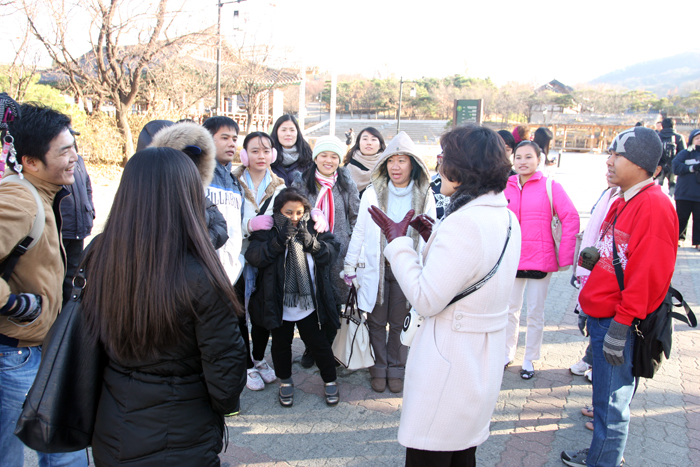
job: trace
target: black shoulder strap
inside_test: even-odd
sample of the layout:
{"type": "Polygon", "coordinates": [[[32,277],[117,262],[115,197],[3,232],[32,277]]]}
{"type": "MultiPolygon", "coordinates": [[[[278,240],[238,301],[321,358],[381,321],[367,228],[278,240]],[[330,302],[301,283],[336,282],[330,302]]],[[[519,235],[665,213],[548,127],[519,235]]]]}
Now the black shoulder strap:
{"type": "Polygon", "coordinates": [[[683,307],[686,313],[685,315],[673,311],[669,313],[671,317],[676,319],[685,323],[690,327],[697,328],[697,320],[693,312],[685,300],[680,292],[671,286],[669,288],[669,292],[678,302],[678,304],[673,303],[674,307],[683,307]]]}
{"type": "Polygon", "coordinates": [[[27,251],[29,246],[32,242],[34,238],[27,236],[17,245],[0,265],[0,273],[3,279],[7,282],[10,278],[21,256],[27,251]]]}
{"type": "Polygon", "coordinates": [[[260,208],[256,216],[264,215],[264,214],[267,210],[271,201],[272,201],[273,196],[270,196],[270,197],[266,199],[262,206],[260,208]]]}
{"type": "Polygon", "coordinates": [[[364,171],[368,171],[371,170],[353,158],[347,163],[350,164],[351,164],[359,168],[360,170],[364,171]]]}
{"type": "Polygon", "coordinates": [[[501,263],[507,248],[511,236],[512,226],[512,215],[508,209],[509,223],[506,241],[500,256],[496,264],[486,276],[457,295],[448,303],[447,307],[480,289],[497,271],[501,263]]]}
{"type": "Polygon", "coordinates": [[[615,227],[616,217],[613,221],[612,228],[612,254],[613,258],[612,263],[614,267],[617,280],[620,290],[624,292],[624,274],[623,270],[621,266],[621,261],[618,254],[615,239],[615,227]]]}

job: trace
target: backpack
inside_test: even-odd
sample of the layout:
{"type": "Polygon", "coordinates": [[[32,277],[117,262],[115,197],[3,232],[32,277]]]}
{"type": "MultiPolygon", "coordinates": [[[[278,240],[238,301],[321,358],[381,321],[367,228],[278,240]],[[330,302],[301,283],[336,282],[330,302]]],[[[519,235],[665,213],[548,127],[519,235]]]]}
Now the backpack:
{"type": "Polygon", "coordinates": [[[16,183],[21,185],[28,189],[32,194],[37,204],[37,214],[35,218],[31,229],[27,236],[18,243],[11,252],[0,264],[0,276],[6,281],[8,281],[15,267],[21,256],[36,245],[44,231],[45,221],[45,212],[43,203],[35,187],[27,180],[16,175],[9,175],[1,180],[0,184],[11,183],[16,183]]]}
{"type": "Polygon", "coordinates": [[[676,155],[677,149],[676,140],[676,136],[677,135],[673,134],[669,137],[661,137],[663,151],[662,152],[662,156],[659,165],[663,165],[662,166],[665,172],[671,172],[671,164],[676,155]]]}
{"type": "MultiPolygon", "coordinates": [[[[691,327],[697,327],[697,321],[694,314],[679,292],[670,285],[669,289],[661,305],[643,320],[635,319],[632,324],[636,337],[634,348],[632,354],[632,373],[635,378],[652,378],[658,370],[665,359],[669,359],[672,345],[673,322],[674,318],[686,323],[691,327]],[[672,308],[681,306],[685,309],[686,315],[674,312],[672,308]],[[674,303],[673,298],[677,300],[678,304],[674,303]]],[[[616,247],[613,221],[613,243],[612,247],[613,263],[617,280],[621,291],[624,290],[624,274],[616,247]]]]}

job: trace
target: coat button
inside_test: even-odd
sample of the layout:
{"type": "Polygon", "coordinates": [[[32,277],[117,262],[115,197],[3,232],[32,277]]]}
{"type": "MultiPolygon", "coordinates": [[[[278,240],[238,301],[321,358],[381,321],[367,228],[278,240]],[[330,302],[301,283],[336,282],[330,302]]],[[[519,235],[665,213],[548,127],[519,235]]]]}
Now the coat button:
{"type": "Polygon", "coordinates": [[[455,331],[456,330],[461,328],[461,325],[458,323],[457,322],[454,326],[455,331]]]}
{"type": "Polygon", "coordinates": [[[457,320],[461,320],[463,317],[463,315],[462,314],[459,314],[455,315],[455,317],[457,320]]]}

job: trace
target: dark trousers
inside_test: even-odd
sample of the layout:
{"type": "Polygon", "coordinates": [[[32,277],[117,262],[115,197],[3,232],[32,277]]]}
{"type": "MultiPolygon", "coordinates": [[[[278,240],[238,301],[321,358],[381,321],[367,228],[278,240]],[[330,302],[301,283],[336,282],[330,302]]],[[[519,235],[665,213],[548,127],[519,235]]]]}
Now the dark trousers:
{"type": "MultiPolygon", "coordinates": [[[[322,329],[327,338],[330,345],[332,346],[338,331],[334,324],[329,323],[325,323],[322,325],[322,329]]],[[[304,354],[305,356],[311,352],[307,349],[305,349],[304,354]]],[[[338,314],[340,314],[340,306],[338,306],[338,314]]]]}
{"type": "Polygon", "coordinates": [[[671,171],[667,171],[663,169],[662,170],[656,179],[659,183],[660,186],[663,186],[665,179],[668,179],[669,194],[673,195],[676,183],[675,182],[675,178],[676,178],[675,174],[671,171]]]}
{"type": "Polygon", "coordinates": [[[675,200],[679,224],[679,240],[685,240],[687,226],[691,213],[693,217],[692,238],[692,245],[700,245],[700,202],[685,200],[675,200]]]}
{"type": "MultiPolygon", "coordinates": [[[[254,367],[253,359],[257,361],[263,360],[270,334],[270,331],[263,327],[251,322],[251,332],[249,333],[245,314],[239,318],[239,328],[245,344],[247,353],[246,357],[248,370],[254,367]],[[252,339],[252,360],[251,357],[251,337],[252,339]]],[[[245,282],[242,275],[233,287],[241,305],[245,303],[245,282]]]]}
{"type": "Polygon", "coordinates": [[[387,262],[385,269],[384,299],[382,304],[375,305],[373,311],[367,315],[367,320],[369,331],[370,342],[374,352],[375,363],[369,370],[371,377],[376,378],[403,378],[408,354],[408,347],[403,345],[400,340],[400,336],[405,318],[409,311],[406,298],[394,276],[391,268],[387,262]],[[386,327],[389,323],[389,332],[387,337],[386,327]]]}
{"type": "Polygon", "coordinates": [[[460,451],[436,451],[420,450],[412,448],[407,448],[406,453],[406,458],[405,467],[476,467],[476,459],[475,454],[476,450],[476,446],[460,451]]]}
{"type": "Polygon", "coordinates": [[[335,381],[337,377],[334,356],[326,335],[319,326],[317,312],[315,311],[308,316],[296,322],[284,321],[281,327],[272,330],[272,347],[271,352],[276,374],[282,381],[292,376],[292,345],[294,334],[294,326],[297,326],[301,338],[319,368],[322,379],[326,383],[335,381]]]}
{"type": "Polygon", "coordinates": [[[72,290],[72,282],[79,265],[82,255],[84,244],[84,240],[68,239],[63,239],[63,244],[66,254],[66,273],[63,284],[63,305],[65,306],[70,297],[70,294],[72,290]]]}

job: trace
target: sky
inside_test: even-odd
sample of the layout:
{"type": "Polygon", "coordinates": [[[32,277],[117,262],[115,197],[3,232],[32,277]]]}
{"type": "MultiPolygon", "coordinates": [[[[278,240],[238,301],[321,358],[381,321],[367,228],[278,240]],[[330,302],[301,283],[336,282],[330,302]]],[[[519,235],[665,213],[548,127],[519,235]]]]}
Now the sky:
{"type": "MultiPolygon", "coordinates": [[[[613,0],[599,0],[554,2],[541,0],[482,2],[451,0],[356,0],[352,1],[314,0],[246,0],[241,3],[226,4],[222,8],[222,29],[225,39],[234,42],[261,43],[270,42],[287,62],[319,67],[321,71],[335,70],[339,74],[360,74],[370,77],[402,77],[407,80],[425,77],[441,77],[454,74],[491,79],[499,85],[512,81],[541,84],[555,78],[570,85],[583,83],[606,73],[638,63],[698,49],[698,30],[690,13],[698,10],[697,1],[676,0],[662,22],[659,4],[613,0]],[[234,10],[240,11],[239,30],[234,32],[234,10]]],[[[217,12],[216,0],[170,0],[170,4],[183,3],[187,19],[175,27],[200,29],[215,24],[217,12]]],[[[87,40],[75,37],[74,45],[82,54],[90,48],[87,40]]],[[[8,50],[0,53],[0,61],[7,61],[8,50]]]]}
{"type": "Polygon", "coordinates": [[[404,78],[439,77],[458,73],[474,77],[490,78],[500,85],[510,81],[543,83],[555,78],[569,84],[582,83],[601,75],[636,63],[669,56],[700,47],[697,41],[698,30],[689,19],[687,27],[681,27],[689,11],[700,11],[697,1],[674,1],[669,16],[674,20],[659,22],[660,6],[652,3],[614,0],[562,1],[485,1],[431,0],[427,1],[361,0],[346,2],[323,0],[249,0],[236,6],[224,6],[249,15],[248,25],[264,17],[263,22],[273,25],[273,41],[293,46],[295,54],[303,57],[307,63],[329,68],[335,67],[338,73],[393,74],[404,78]],[[669,27],[673,30],[666,33],[655,33],[669,27]],[[672,36],[672,41],[661,38],[662,34],[672,36]]]}

